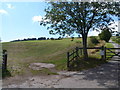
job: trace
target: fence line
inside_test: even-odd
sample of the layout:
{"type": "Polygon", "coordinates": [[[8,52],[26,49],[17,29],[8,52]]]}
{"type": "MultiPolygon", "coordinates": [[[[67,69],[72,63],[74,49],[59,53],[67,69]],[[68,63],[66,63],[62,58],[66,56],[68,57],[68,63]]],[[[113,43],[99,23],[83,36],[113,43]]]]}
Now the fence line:
{"type": "MultiPolygon", "coordinates": [[[[83,55],[83,47],[79,47],[79,49],[77,46],[75,50],[72,50],[72,53],[68,52],[67,53],[67,67],[69,70],[70,64],[71,63],[74,61],[78,59],[77,58],[83,55]],[[80,53],[79,54],[79,52],[80,52],[80,53]],[[72,57],[72,58],[71,59],[71,57],[72,57]]],[[[101,55],[101,58],[102,60],[106,59],[106,47],[102,46],[103,47],[87,47],[87,49],[101,49],[99,50],[103,51],[103,55],[101,55]]]]}
{"type": "MultiPolygon", "coordinates": [[[[107,53],[111,53],[115,54],[110,56],[112,57],[113,56],[119,56],[120,58],[120,52],[116,52],[118,53],[112,51],[112,50],[119,49],[120,49],[120,48],[107,48],[103,46],[101,47],[87,47],[87,49],[100,49],[101,51],[100,50],[101,60],[106,60],[108,55],[107,54],[107,53]],[[110,52],[107,52],[108,51],[110,52]]],[[[70,66],[70,62],[74,61],[74,59],[75,61],[77,57],[81,57],[79,56],[83,54],[83,47],[78,47],[80,48],[76,47],[76,49],[71,52],[73,53],[67,52],[67,65],[68,69],[70,66]],[[80,54],[78,53],[80,50],[80,54]],[[70,58],[71,57],[73,58],[70,58]]]]}
{"type": "Polygon", "coordinates": [[[72,50],[72,53],[68,52],[67,53],[67,65],[68,69],[70,66],[70,62],[77,60],[75,59],[79,57],[80,57],[81,54],[82,56],[82,49],[80,49],[77,47],[76,46],[75,50],[72,50]],[[80,50],[80,55],[79,54],[79,50],[80,50]],[[72,57],[72,58],[71,59],[71,57],[72,57]]]}

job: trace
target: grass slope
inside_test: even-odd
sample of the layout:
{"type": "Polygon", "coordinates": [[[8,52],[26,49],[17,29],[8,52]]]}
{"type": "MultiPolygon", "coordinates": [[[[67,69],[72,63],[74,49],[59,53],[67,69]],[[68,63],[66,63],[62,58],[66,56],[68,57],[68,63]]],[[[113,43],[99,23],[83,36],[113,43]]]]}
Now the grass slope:
{"type": "MultiPolygon", "coordinates": [[[[71,39],[56,40],[52,40],[36,41],[27,41],[15,42],[11,42],[3,43],[3,49],[6,49],[8,52],[8,69],[12,75],[21,74],[25,74],[25,73],[27,74],[32,72],[33,73],[37,73],[33,71],[28,68],[29,64],[32,63],[39,62],[52,63],[56,65],[56,69],[61,70],[67,69],[66,68],[66,52],[72,50],[70,49],[74,49],[77,45],[78,46],[82,45],[78,42],[82,40],[79,38],[78,40],[77,38],[73,41],[71,41],[71,39]]],[[[48,72],[50,71],[48,70],[46,70],[46,69],[41,72],[45,72],[43,71],[48,72]]]]}
{"type": "MultiPolygon", "coordinates": [[[[69,51],[73,50],[76,46],[82,46],[81,42],[81,38],[75,38],[74,41],[70,41],[72,40],[68,38],[69,39],[57,40],[50,40],[38,41],[40,40],[32,41],[26,41],[14,42],[10,42],[2,43],[3,47],[4,50],[5,48],[8,52],[8,71],[6,73],[2,73],[9,76],[20,75],[41,75],[44,74],[42,75],[58,74],[54,72],[56,71],[54,70],[65,70],[67,69],[66,65],[67,65],[66,53],[69,51]],[[55,69],[51,70],[52,69],[45,69],[37,71],[30,69],[29,66],[32,63],[38,63],[36,62],[52,63],[56,65],[55,69]]],[[[90,51],[91,50],[87,51],[90,53],[92,52],[93,54],[90,59],[89,61],[85,61],[81,60],[77,62],[81,62],[80,63],[77,68],[79,69],[77,70],[81,70],[90,68],[95,67],[103,63],[105,63],[103,60],[102,63],[99,59],[99,62],[97,59],[100,58],[99,49],[98,51],[94,50],[90,51]],[[96,59],[94,57],[98,57],[96,59]],[[79,66],[80,64],[80,68],[79,66]]],[[[101,42],[97,45],[95,46],[99,47],[105,44],[104,42],[101,42]]],[[[89,43],[88,44],[90,47],[89,43]]],[[[76,71],[76,66],[75,69],[76,71]]],[[[92,45],[91,47],[93,47],[92,45]]]]}

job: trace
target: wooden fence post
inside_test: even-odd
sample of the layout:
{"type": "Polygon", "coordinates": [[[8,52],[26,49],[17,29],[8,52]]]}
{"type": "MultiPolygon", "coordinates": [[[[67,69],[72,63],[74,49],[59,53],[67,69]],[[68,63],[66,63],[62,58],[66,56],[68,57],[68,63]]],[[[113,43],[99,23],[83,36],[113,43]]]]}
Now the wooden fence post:
{"type": "Polygon", "coordinates": [[[80,49],[80,53],[82,56],[82,49],[80,49]]]}
{"type": "Polygon", "coordinates": [[[2,66],[4,70],[7,70],[7,50],[3,50],[3,62],[2,66]]]}
{"type": "Polygon", "coordinates": [[[106,61],[106,47],[104,47],[104,58],[106,61]]]}
{"type": "Polygon", "coordinates": [[[69,52],[67,52],[67,68],[69,68],[69,52]]]}
{"type": "Polygon", "coordinates": [[[76,49],[76,53],[77,57],[79,57],[78,50],[79,50],[77,46],[76,49]]]}
{"type": "Polygon", "coordinates": [[[100,51],[101,57],[101,59],[104,60],[104,46],[101,47],[101,53],[100,51]]]}
{"type": "Polygon", "coordinates": [[[73,61],[74,59],[74,55],[75,57],[74,53],[74,49],[73,52],[73,61]]]}

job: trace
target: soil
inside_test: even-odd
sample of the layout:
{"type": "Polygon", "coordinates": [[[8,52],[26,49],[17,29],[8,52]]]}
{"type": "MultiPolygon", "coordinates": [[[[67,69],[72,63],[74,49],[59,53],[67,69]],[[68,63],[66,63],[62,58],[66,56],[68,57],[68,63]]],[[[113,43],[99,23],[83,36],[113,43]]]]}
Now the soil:
{"type": "Polygon", "coordinates": [[[42,63],[31,63],[29,67],[30,68],[34,70],[42,70],[44,68],[49,68],[47,69],[53,68],[56,66],[54,64],[42,63]]]}

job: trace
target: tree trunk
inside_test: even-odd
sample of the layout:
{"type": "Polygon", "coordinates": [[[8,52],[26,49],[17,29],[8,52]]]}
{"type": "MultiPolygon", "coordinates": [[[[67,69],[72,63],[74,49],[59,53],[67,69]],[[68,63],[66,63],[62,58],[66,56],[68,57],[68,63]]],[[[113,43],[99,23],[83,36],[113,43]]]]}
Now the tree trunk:
{"type": "Polygon", "coordinates": [[[83,52],[84,60],[87,60],[88,58],[87,45],[87,34],[83,34],[85,35],[82,35],[83,45],[83,52]]]}

